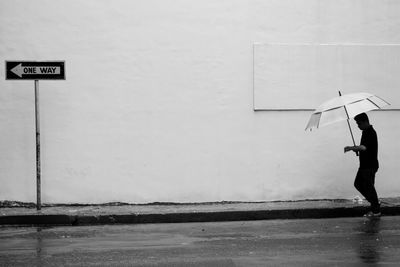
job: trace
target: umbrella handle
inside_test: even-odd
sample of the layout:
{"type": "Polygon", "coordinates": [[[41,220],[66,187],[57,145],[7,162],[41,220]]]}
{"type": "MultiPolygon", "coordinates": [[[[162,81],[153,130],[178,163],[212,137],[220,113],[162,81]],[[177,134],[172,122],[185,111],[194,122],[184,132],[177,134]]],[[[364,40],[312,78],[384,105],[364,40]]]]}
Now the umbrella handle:
{"type": "MultiPolygon", "coordinates": [[[[350,125],[348,112],[346,107],[344,104],[344,109],[346,113],[348,120],[347,118],[347,123],[350,131],[354,147],[355,146],[356,146],[353,133],[350,125]]],[[[359,157],[359,155],[358,151],[355,151],[357,157],[358,155],[359,157]]],[[[339,96],[342,96],[341,92],[339,90],[338,93],[339,91],[339,96]]]]}
{"type": "MultiPolygon", "coordinates": [[[[351,135],[354,147],[355,146],[356,146],[353,134],[349,121],[347,120],[348,125],[351,135]]],[[[355,151],[357,157],[358,155],[359,157],[359,155],[358,151],[355,151]]]]}

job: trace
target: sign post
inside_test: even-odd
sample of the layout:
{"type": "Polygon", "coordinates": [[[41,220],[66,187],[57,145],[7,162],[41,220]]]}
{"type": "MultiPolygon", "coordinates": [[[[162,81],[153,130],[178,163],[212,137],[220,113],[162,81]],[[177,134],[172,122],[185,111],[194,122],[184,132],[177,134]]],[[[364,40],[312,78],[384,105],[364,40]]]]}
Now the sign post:
{"type": "Polygon", "coordinates": [[[41,210],[41,168],[40,147],[40,123],[39,102],[39,80],[35,80],[35,117],[36,139],[36,166],[37,176],[36,174],[37,180],[37,210],[41,210]]]}
{"type": "Polygon", "coordinates": [[[6,61],[6,80],[34,80],[35,96],[35,120],[36,142],[36,169],[37,191],[37,210],[41,210],[41,168],[40,145],[40,123],[39,100],[39,80],[65,80],[65,61],[6,61]]]}

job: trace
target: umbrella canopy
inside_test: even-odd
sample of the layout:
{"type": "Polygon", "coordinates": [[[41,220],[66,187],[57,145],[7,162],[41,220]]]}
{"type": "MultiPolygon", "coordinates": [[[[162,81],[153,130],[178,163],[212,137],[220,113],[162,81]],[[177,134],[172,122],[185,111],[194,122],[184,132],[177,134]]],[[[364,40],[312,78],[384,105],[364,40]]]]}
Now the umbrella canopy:
{"type": "Polygon", "coordinates": [[[313,112],[309,121],[307,125],[306,129],[318,128],[327,125],[337,122],[350,119],[361,113],[366,112],[372,110],[379,109],[390,104],[381,98],[372,94],[368,93],[354,93],[352,94],[341,95],[328,101],[327,101],[322,104],[313,112]]]}

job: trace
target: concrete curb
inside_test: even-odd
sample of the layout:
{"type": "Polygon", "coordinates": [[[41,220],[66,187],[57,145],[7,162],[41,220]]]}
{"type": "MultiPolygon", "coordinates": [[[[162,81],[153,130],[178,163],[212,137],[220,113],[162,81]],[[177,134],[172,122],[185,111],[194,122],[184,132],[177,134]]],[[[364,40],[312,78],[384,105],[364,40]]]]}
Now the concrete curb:
{"type": "MultiPolygon", "coordinates": [[[[58,226],[73,226],[96,225],[123,224],[140,224],[173,223],[210,222],[237,221],[263,220],[284,219],[315,219],[328,218],[351,217],[361,217],[366,211],[365,207],[353,207],[351,208],[318,208],[296,209],[270,210],[240,211],[197,212],[185,213],[149,214],[103,215],[66,215],[62,214],[56,215],[20,215],[0,216],[0,225],[58,226]]],[[[383,216],[389,216],[400,215],[400,206],[393,206],[391,207],[382,207],[382,212],[383,216]]]]}

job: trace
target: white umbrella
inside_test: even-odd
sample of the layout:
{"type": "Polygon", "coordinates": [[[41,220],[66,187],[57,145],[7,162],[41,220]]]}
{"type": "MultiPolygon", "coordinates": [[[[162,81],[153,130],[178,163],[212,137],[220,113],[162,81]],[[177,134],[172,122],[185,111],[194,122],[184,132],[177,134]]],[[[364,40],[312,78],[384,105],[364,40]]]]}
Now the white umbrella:
{"type": "Polygon", "coordinates": [[[355,93],[343,95],[342,96],[339,90],[339,97],[334,98],[325,102],[318,107],[312,114],[308,123],[306,129],[318,128],[327,125],[340,121],[347,120],[351,135],[352,135],[353,143],[355,145],[353,134],[351,130],[350,124],[348,120],[355,117],[358,114],[372,110],[379,109],[390,104],[381,98],[375,95],[368,93],[355,93]]]}

